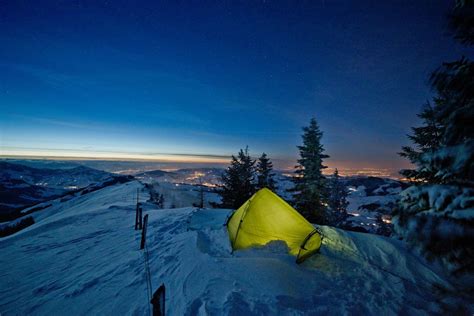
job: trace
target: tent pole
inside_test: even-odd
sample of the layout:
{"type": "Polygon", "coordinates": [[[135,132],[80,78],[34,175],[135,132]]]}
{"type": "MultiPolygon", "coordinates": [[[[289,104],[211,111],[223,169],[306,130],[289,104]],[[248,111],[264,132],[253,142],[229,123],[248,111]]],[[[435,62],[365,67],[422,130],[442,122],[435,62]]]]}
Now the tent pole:
{"type": "Polygon", "coordinates": [[[241,225],[243,221],[243,219],[251,203],[252,199],[250,199],[248,204],[242,213],[242,215],[240,219],[239,224],[237,228],[236,234],[232,243],[232,250],[231,255],[234,251],[234,246],[237,240],[238,235],[241,225]]]}

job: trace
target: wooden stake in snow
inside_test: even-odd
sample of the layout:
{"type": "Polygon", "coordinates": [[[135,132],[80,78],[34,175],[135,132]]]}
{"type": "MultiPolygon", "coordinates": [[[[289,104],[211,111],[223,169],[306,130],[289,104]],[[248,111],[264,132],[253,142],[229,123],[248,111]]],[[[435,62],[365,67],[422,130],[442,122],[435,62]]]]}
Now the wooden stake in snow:
{"type": "Polygon", "coordinates": [[[143,226],[142,223],[142,211],[143,211],[141,206],[139,204],[138,209],[138,229],[141,230],[143,226]]]}
{"type": "Polygon", "coordinates": [[[139,190],[137,187],[137,194],[136,211],[135,226],[135,230],[138,230],[139,228],[139,190]]]}
{"type": "Polygon", "coordinates": [[[163,283],[155,292],[151,300],[151,304],[153,305],[153,316],[164,316],[165,314],[165,286],[163,283]]]}
{"type": "Polygon", "coordinates": [[[137,199],[135,219],[135,230],[139,229],[138,228],[138,188],[137,191],[137,199]]]}
{"type": "Polygon", "coordinates": [[[147,227],[148,219],[148,215],[147,213],[144,217],[143,222],[143,227],[142,231],[141,240],[140,249],[144,249],[145,247],[146,239],[147,227]]]}

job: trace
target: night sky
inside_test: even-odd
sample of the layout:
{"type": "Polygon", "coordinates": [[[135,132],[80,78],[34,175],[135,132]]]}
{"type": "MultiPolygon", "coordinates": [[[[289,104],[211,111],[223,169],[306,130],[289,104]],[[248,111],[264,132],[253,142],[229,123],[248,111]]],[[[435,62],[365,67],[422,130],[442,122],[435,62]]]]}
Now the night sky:
{"type": "Polygon", "coordinates": [[[266,151],[281,167],[294,164],[302,127],[315,115],[324,133],[323,143],[330,157],[329,166],[362,168],[369,167],[398,169],[407,163],[395,154],[408,142],[405,136],[418,121],[415,114],[432,95],[427,81],[429,74],[443,62],[455,59],[466,53],[447,34],[446,15],[452,7],[452,1],[300,1],[289,3],[269,1],[217,2],[149,1],[0,1],[0,136],[2,155],[15,155],[159,158],[188,157],[184,155],[167,157],[172,154],[227,156],[248,145],[254,156],[266,151]]]}

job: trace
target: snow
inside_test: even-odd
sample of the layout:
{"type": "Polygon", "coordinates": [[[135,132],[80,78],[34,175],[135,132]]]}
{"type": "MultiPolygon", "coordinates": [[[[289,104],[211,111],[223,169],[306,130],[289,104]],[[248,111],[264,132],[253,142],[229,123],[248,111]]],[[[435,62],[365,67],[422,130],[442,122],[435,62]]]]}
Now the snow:
{"type": "Polygon", "coordinates": [[[431,258],[439,262],[452,273],[458,275],[458,282],[463,283],[463,287],[470,283],[470,289],[474,281],[474,276],[468,271],[472,271],[472,239],[474,235],[474,229],[472,224],[474,217],[474,189],[455,185],[441,184],[426,184],[411,187],[402,192],[400,205],[393,219],[395,231],[407,241],[431,258]],[[466,274],[461,277],[462,273],[466,274]]]}
{"type": "Polygon", "coordinates": [[[149,197],[140,182],[133,181],[123,184],[118,184],[56,204],[44,210],[45,214],[33,225],[13,235],[0,240],[1,255],[0,260],[0,311],[1,315],[22,314],[48,315],[55,314],[83,315],[88,314],[142,315],[149,312],[144,257],[144,252],[139,250],[140,232],[133,229],[136,192],[139,188],[144,211],[149,216],[148,239],[149,262],[153,289],[164,283],[167,291],[167,311],[169,315],[257,315],[268,314],[291,315],[313,314],[416,315],[444,313],[455,302],[458,306],[462,303],[473,311],[472,306],[447,295],[452,288],[442,275],[406,248],[403,242],[374,235],[343,231],[328,227],[321,227],[325,238],[320,252],[299,265],[295,263],[295,258],[287,253],[285,244],[274,242],[265,247],[232,252],[224,223],[231,210],[185,208],[161,210],[146,202],[149,197]]]}
{"type": "Polygon", "coordinates": [[[189,221],[188,228],[194,230],[201,230],[203,227],[211,229],[218,229],[223,227],[231,215],[233,211],[232,210],[218,209],[220,210],[212,209],[196,209],[192,214],[189,221]]]}
{"type": "Polygon", "coordinates": [[[419,187],[413,186],[402,192],[401,197],[401,202],[410,205],[415,205],[412,203],[418,203],[417,207],[408,209],[407,211],[420,214],[457,219],[474,219],[474,190],[470,188],[465,188],[453,185],[424,185],[426,186],[419,187]],[[427,195],[427,199],[423,198],[427,195]],[[421,212],[420,210],[425,210],[421,212]]]}

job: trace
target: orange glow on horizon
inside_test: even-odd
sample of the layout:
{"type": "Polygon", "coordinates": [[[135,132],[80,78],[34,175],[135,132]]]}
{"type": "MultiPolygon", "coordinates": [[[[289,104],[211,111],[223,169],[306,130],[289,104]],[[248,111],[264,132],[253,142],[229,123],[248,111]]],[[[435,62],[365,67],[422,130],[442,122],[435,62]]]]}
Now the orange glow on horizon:
{"type": "Polygon", "coordinates": [[[225,164],[229,163],[230,158],[215,156],[184,154],[147,154],[131,153],[109,152],[96,152],[92,151],[88,152],[76,151],[58,151],[52,152],[48,150],[30,150],[12,150],[6,151],[2,150],[0,153],[0,158],[33,159],[69,160],[115,160],[161,162],[190,163],[196,163],[225,164]]]}

